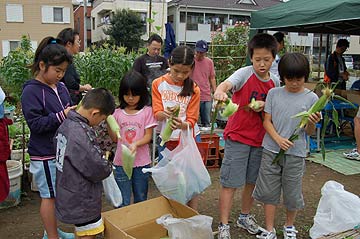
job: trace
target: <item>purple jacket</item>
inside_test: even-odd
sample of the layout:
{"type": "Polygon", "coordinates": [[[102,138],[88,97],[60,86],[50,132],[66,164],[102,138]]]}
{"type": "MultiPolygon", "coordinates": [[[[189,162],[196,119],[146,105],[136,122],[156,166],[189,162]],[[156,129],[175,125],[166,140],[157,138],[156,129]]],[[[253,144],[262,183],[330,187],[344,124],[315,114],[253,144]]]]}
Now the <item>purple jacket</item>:
{"type": "Polygon", "coordinates": [[[31,160],[46,160],[55,158],[55,148],[53,144],[53,138],[57,129],[65,119],[64,109],[71,105],[71,99],[68,91],[64,84],[60,82],[57,85],[57,95],[55,90],[35,79],[31,79],[24,84],[21,98],[22,110],[26,121],[30,129],[30,138],[28,146],[28,153],[30,154],[31,160]]]}
{"type": "Polygon", "coordinates": [[[56,193],[55,206],[56,216],[60,221],[70,224],[82,224],[93,220],[101,215],[101,200],[103,187],[102,180],[108,177],[112,170],[112,166],[110,162],[104,158],[101,150],[95,139],[95,132],[88,124],[88,120],[75,111],[71,110],[68,115],[68,117],[59,128],[54,139],[57,147],[56,162],[57,173],[56,174],[56,193]]]}

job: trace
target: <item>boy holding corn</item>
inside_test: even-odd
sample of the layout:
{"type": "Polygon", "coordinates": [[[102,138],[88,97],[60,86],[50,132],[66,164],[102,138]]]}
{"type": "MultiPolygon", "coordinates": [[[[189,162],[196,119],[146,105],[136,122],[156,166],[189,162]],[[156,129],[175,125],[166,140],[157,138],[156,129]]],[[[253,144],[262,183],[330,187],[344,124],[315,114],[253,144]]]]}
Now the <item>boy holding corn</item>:
{"type": "Polygon", "coordinates": [[[280,85],[278,78],[269,72],[271,66],[277,52],[277,43],[274,37],[268,34],[261,33],[253,37],[248,44],[249,54],[253,65],[245,67],[238,70],[218,86],[214,94],[215,100],[224,101],[228,99],[228,93],[231,89],[233,93],[232,100],[234,103],[239,105],[239,109],[236,113],[229,117],[224,133],[225,140],[225,153],[220,172],[220,183],[221,183],[219,204],[220,212],[220,223],[218,228],[219,232],[218,239],[230,239],[230,227],[228,223],[234,194],[237,189],[243,186],[241,212],[236,222],[237,226],[247,230],[250,234],[258,234],[259,228],[254,217],[250,213],[253,202],[252,194],[257,177],[261,159],[262,149],[261,144],[265,131],[262,125],[262,111],[264,107],[266,95],[270,89],[280,85]],[[260,106],[254,110],[247,107],[254,97],[260,106]]]}
{"type": "Polygon", "coordinates": [[[286,221],[283,229],[284,239],[296,239],[296,230],[294,226],[296,212],[304,207],[304,202],[302,192],[302,178],[305,168],[306,146],[306,134],[311,135],[315,130],[315,124],[319,121],[321,116],[319,112],[314,113],[309,115],[308,121],[305,127],[300,129],[298,139],[291,142],[289,138],[297,127],[301,119],[292,117],[300,112],[309,110],[318,99],[317,95],[304,87],[304,83],[308,78],[310,70],[308,61],[304,55],[300,53],[288,53],[283,56],[279,63],[279,70],[280,80],[285,82],[285,86],[269,90],[265,106],[264,126],[266,133],[262,143],[263,151],[261,165],[253,194],[255,199],[264,203],[265,219],[266,229],[256,238],[265,239],[277,239],[274,227],[274,222],[276,206],[280,203],[281,190],[283,193],[283,201],[286,208],[286,221]],[[280,150],[281,149],[285,150],[285,155],[279,158],[279,163],[272,163],[280,150]]]}
{"type": "Polygon", "coordinates": [[[104,158],[103,153],[96,141],[96,136],[92,126],[96,126],[114,112],[115,108],[115,102],[113,97],[109,91],[103,88],[97,88],[88,92],[82,100],[79,109],[70,111],[67,118],[59,128],[54,139],[56,146],[56,193],[55,206],[56,216],[61,222],[75,225],[75,233],[77,238],[95,239],[96,235],[100,233],[104,230],[104,224],[101,217],[101,210],[102,206],[101,201],[103,188],[102,184],[102,180],[108,177],[112,170],[112,166],[110,162],[104,158]]]}

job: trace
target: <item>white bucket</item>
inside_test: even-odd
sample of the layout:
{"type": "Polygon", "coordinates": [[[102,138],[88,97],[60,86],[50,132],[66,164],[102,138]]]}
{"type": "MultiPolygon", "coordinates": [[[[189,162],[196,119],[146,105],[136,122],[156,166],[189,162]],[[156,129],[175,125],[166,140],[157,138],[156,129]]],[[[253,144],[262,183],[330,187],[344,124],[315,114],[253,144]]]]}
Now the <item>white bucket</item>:
{"type": "Polygon", "coordinates": [[[21,177],[23,173],[21,161],[11,160],[7,160],[6,163],[10,181],[10,189],[8,197],[1,203],[0,204],[0,209],[12,207],[17,205],[20,203],[21,195],[21,177]]]}

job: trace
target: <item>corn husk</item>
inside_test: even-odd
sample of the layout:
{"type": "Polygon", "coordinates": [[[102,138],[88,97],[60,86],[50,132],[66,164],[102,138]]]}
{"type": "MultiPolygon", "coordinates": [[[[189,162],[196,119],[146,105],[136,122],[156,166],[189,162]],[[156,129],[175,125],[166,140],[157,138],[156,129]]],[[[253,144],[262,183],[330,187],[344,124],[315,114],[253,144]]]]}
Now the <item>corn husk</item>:
{"type": "Polygon", "coordinates": [[[116,120],[113,115],[109,115],[106,120],[110,128],[116,135],[118,139],[121,139],[120,132],[120,128],[116,120]]]}
{"type": "Polygon", "coordinates": [[[238,104],[233,103],[231,99],[229,99],[225,102],[226,106],[222,114],[220,115],[223,117],[230,117],[232,115],[238,110],[239,106],[238,104]]]}
{"type": "Polygon", "coordinates": [[[134,164],[135,158],[135,153],[131,153],[130,149],[126,146],[127,145],[122,144],[122,159],[123,169],[126,175],[128,176],[129,180],[131,179],[133,171],[134,164]]]}
{"type": "Polygon", "coordinates": [[[173,121],[173,117],[178,117],[180,110],[180,105],[177,105],[172,108],[169,109],[172,111],[172,114],[170,118],[169,119],[168,118],[164,129],[161,133],[161,139],[160,146],[163,146],[166,142],[170,140],[171,135],[173,131],[171,127],[173,121]]]}
{"type": "Polygon", "coordinates": [[[251,108],[253,110],[258,110],[260,108],[260,104],[259,101],[258,101],[254,98],[252,98],[250,103],[248,104],[249,108],[251,108]]]}

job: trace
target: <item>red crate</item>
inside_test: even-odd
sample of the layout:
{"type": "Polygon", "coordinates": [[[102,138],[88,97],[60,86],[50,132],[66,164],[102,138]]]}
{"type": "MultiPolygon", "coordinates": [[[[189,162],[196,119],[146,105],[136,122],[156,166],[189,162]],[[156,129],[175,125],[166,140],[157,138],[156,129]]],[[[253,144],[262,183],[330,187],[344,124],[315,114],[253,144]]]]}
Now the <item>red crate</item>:
{"type": "Polygon", "coordinates": [[[210,168],[215,168],[219,167],[219,146],[220,136],[215,133],[211,135],[209,134],[201,134],[201,141],[209,144],[207,162],[207,167],[210,168]]]}

